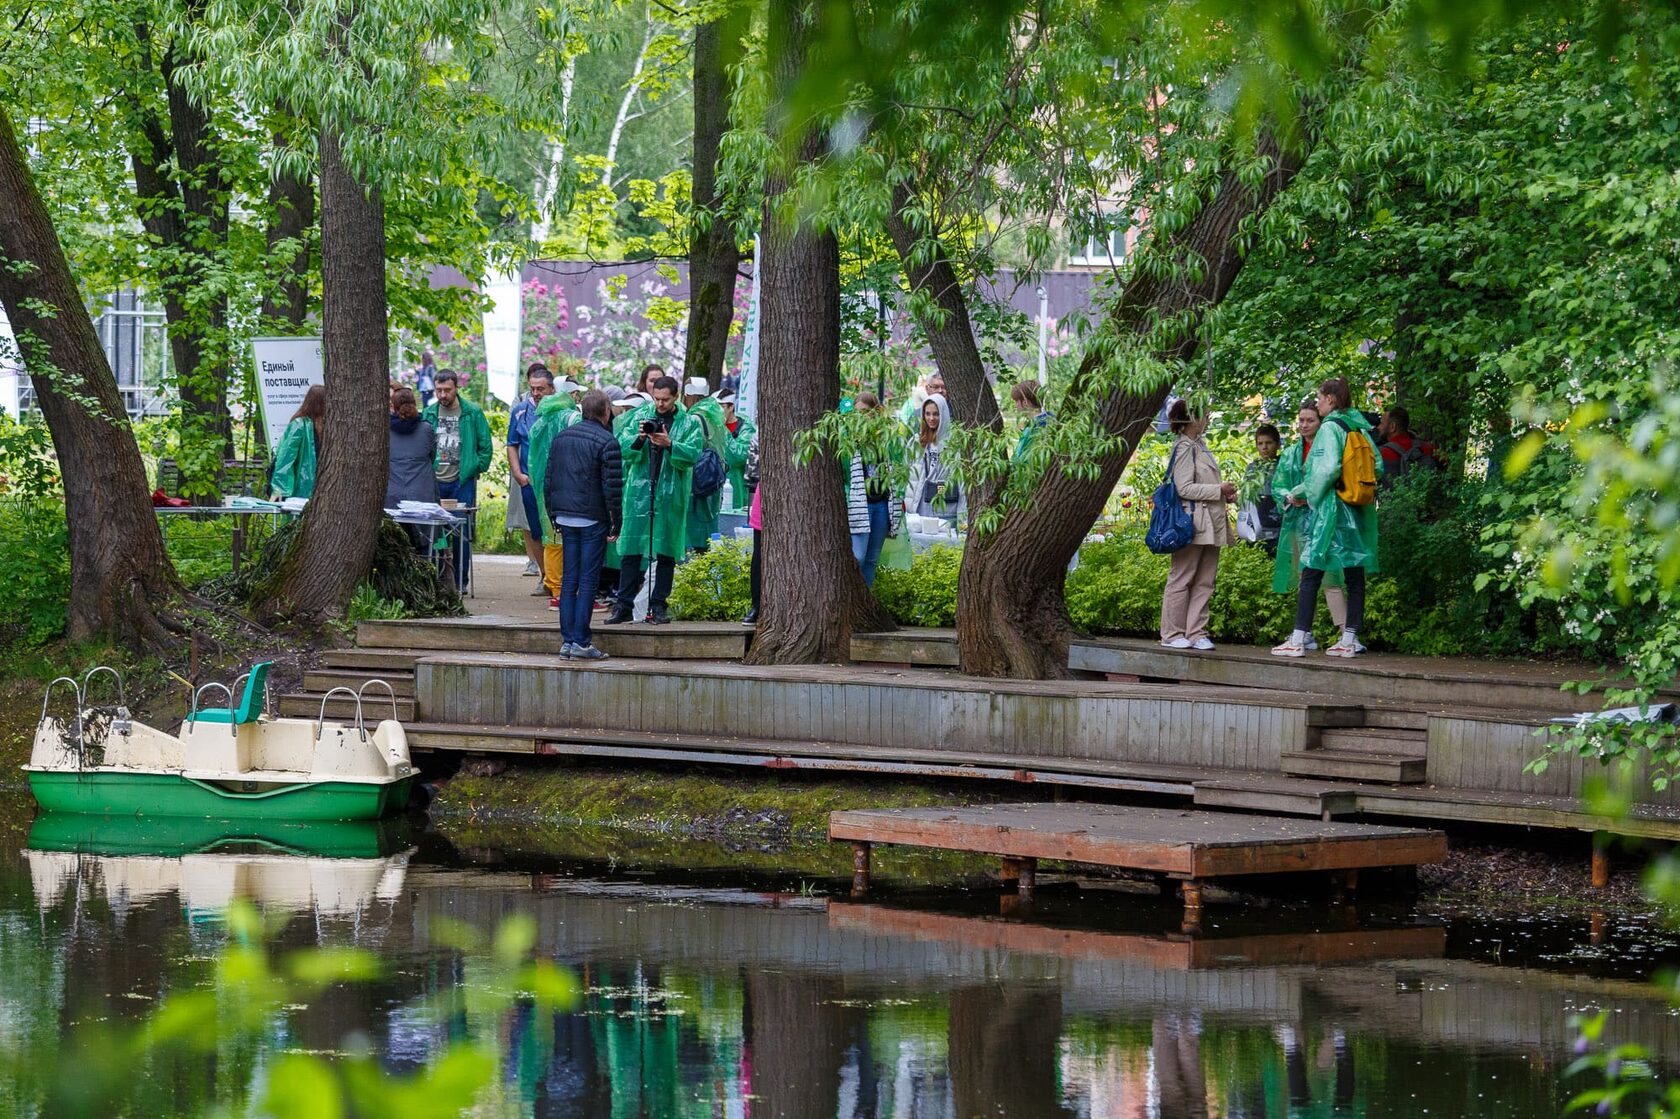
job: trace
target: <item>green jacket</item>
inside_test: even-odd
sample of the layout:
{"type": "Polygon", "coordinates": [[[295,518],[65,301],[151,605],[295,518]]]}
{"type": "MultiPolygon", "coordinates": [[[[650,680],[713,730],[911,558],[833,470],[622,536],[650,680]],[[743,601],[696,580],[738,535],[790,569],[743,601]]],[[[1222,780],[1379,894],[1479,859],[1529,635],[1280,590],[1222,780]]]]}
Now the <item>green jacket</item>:
{"type": "MultiPolygon", "coordinates": [[[[458,481],[463,483],[472,481],[489,469],[494,455],[494,443],[488,421],[482,408],[463,397],[457,397],[462,412],[460,426],[460,463],[458,481]]],[[[437,429],[439,405],[435,400],[422,411],[422,419],[437,429]]]]}
{"type": "MultiPolygon", "coordinates": [[[[1289,504],[1288,497],[1301,484],[1304,477],[1303,443],[1297,442],[1282,451],[1272,477],[1271,493],[1277,504],[1280,516],[1280,528],[1274,560],[1273,591],[1280,594],[1294,594],[1298,588],[1305,528],[1310,517],[1310,509],[1289,504]]],[[[1324,584],[1341,587],[1343,581],[1339,571],[1326,572],[1324,584]]]]}
{"type": "Polygon", "coordinates": [[[752,420],[737,413],[737,427],[735,432],[729,436],[725,456],[725,464],[735,509],[747,509],[750,504],[750,498],[744,476],[744,470],[753,438],[756,433],[756,427],[752,420]]]}
{"type": "MultiPolygon", "coordinates": [[[[1370,425],[1360,413],[1349,408],[1324,419],[1316,435],[1298,482],[1281,492],[1274,478],[1274,494],[1303,497],[1308,502],[1300,552],[1300,565],[1326,571],[1339,571],[1351,567],[1363,567],[1368,575],[1378,571],[1378,542],[1376,506],[1350,506],[1337,496],[1334,488],[1341,474],[1345,439],[1355,437],[1371,440],[1370,425]]],[[[1381,457],[1372,441],[1378,477],[1382,472],[1381,457]]],[[[1279,555],[1284,550],[1280,539],[1279,555]]],[[[1279,473],[1285,469],[1280,461],[1279,473]]]]}
{"type": "Polygon", "coordinates": [[[653,418],[655,407],[651,400],[627,414],[618,433],[623,459],[623,524],[619,542],[621,555],[664,556],[675,559],[685,555],[687,517],[692,498],[690,474],[704,447],[700,426],[679,403],[669,434],[673,445],[664,452],[657,484],[652,476],[650,447],[634,445],[641,438],[640,423],[653,418]]]}
{"type": "Polygon", "coordinates": [[[547,463],[553,439],[561,432],[581,419],[581,412],[570,396],[564,393],[554,393],[543,399],[538,407],[538,417],[531,427],[527,458],[528,472],[538,499],[539,518],[542,522],[540,536],[545,543],[556,543],[558,538],[549,520],[544,494],[547,463]]]}
{"type": "MultiPolygon", "coordinates": [[[[706,397],[699,400],[688,410],[688,414],[702,430],[703,448],[713,450],[727,469],[728,446],[730,438],[722,407],[714,398],[706,397]]],[[[687,546],[691,549],[705,547],[713,533],[717,532],[723,497],[722,487],[705,497],[692,497],[686,531],[687,546]]]]}
{"type": "Polygon", "coordinates": [[[290,421],[284,431],[276,452],[270,490],[283,498],[294,497],[307,499],[312,496],[317,466],[317,449],[313,422],[309,418],[299,417],[290,421]]]}

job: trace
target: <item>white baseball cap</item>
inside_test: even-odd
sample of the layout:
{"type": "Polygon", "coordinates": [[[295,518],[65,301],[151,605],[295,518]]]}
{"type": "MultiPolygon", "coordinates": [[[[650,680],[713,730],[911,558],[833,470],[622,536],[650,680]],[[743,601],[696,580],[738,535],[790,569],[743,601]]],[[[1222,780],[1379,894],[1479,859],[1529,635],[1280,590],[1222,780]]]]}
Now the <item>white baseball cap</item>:
{"type": "Polygon", "coordinates": [[[632,392],[624,394],[619,400],[614,402],[616,406],[624,406],[635,407],[647,402],[650,398],[645,394],[638,392],[632,392]]]}
{"type": "Polygon", "coordinates": [[[737,398],[735,393],[726,391],[718,394],[715,399],[722,405],[734,404],[737,398]]]}
{"type": "Polygon", "coordinates": [[[567,377],[562,377],[555,383],[555,391],[569,393],[585,391],[585,387],[567,377]]]}
{"type": "Polygon", "coordinates": [[[710,395],[710,386],[705,378],[697,377],[689,379],[685,384],[683,391],[685,396],[705,396],[710,395]]]}

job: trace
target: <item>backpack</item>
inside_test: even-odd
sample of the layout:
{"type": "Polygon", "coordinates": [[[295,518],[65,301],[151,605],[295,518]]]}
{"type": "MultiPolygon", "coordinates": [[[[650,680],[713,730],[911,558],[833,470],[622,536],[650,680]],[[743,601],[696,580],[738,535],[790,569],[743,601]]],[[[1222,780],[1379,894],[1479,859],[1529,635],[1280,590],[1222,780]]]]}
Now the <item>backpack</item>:
{"type": "Polygon", "coordinates": [[[1379,483],[1385,488],[1403,477],[1414,467],[1434,472],[1442,470],[1440,460],[1423,450],[1423,441],[1414,436],[1411,448],[1407,449],[1392,441],[1384,444],[1380,450],[1393,450],[1398,460],[1391,466],[1385,466],[1385,471],[1379,483]]]}
{"type": "Polygon", "coordinates": [[[1193,516],[1185,510],[1179,499],[1173,477],[1173,467],[1178,447],[1174,446],[1165,477],[1153,494],[1153,511],[1145,539],[1146,546],[1155,554],[1170,554],[1179,551],[1191,542],[1195,534],[1193,516]]]}
{"type": "MultiPolygon", "coordinates": [[[[691,475],[691,492],[694,498],[705,498],[720,490],[726,479],[726,470],[722,459],[715,450],[708,446],[702,453],[693,468],[691,475]]],[[[704,438],[710,442],[709,427],[703,418],[696,417],[701,423],[704,438]]]]}
{"type": "Polygon", "coordinates": [[[1344,503],[1355,506],[1374,505],[1376,501],[1377,482],[1376,455],[1372,441],[1361,432],[1355,432],[1345,421],[1332,419],[1346,434],[1343,447],[1341,475],[1335,486],[1335,493],[1344,503]]]}

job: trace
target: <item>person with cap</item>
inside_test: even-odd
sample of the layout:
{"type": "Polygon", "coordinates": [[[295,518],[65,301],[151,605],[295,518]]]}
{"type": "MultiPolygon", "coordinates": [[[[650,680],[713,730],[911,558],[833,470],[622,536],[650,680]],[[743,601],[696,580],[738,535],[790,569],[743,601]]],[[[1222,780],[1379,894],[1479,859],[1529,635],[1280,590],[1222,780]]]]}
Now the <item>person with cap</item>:
{"type": "MultiPolygon", "coordinates": [[[[547,474],[547,459],[555,436],[579,420],[580,414],[574,395],[582,387],[564,376],[555,386],[555,391],[542,400],[530,429],[528,454],[529,472],[534,490],[541,491],[547,474]]],[[[532,527],[542,546],[542,585],[534,595],[547,592],[551,609],[559,609],[559,595],[563,574],[563,550],[561,538],[548,516],[545,504],[539,501],[538,523],[532,527]]]]}
{"type": "Polygon", "coordinates": [[[717,396],[729,435],[725,457],[732,509],[747,508],[751,499],[746,480],[745,467],[752,442],[757,429],[752,420],[738,413],[736,393],[732,391],[723,391],[717,396]]]}
{"type": "Polygon", "coordinates": [[[646,620],[652,624],[669,623],[668,604],[677,559],[683,555],[686,545],[686,522],[692,498],[691,473],[705,448],[700,426],[679,402],[680,385],[668,376],[654,380],[650,400],[622,418],[619,434],[624,474],[622,528],[619,541],[620,575],[616,605],[603,624],[621,624],[632,620],[634,603],[644,581],[647,566],[653,566],[653,581],[646,620]]]}
{"type": "Polygon", "coordinates": [[[533,530],[541,530],[535,495],[527,469],[529,433],[542,399],[554,391],[554,378],[546,366],[539,362],[530,364],[526,371],[528,394],[514,404],[510,414],[506,440],[506,449],[510,479],[506,528],[521,531],[528,562],[523,574],[529,576],[541,576],[542,545],[533,530]]]}
{"type": "MultiPolygon", "coordinates": [[[[620,577],[620,555],[619,540],[615,537],[607,542],[602,558],[597,584],[597,608],[612,609],[616,602],[616,590],[620,577]]],[[[604,390],[610,399],[612,412],[611,429],[614,437],[621,437],[626,423],[626,418],[651,398],[640,392],[626,392],[615,385],[604,390]]]]}
{"type": "MultiPolygon", "coordinates": [[[[700,425],[703,445],[702,460],[709,455],[715,457],[716,486],[703,494],[692,494],[687,523],[687,547],[690,551],[703,552],[708,550],[712,536],[718,531],[728,450],[729,434],[725,413],[718,401],[709,394],[709,386],[705,378],[695,377],[685,382],[683,403],[688,415],[700,425]]],[[[708,472],[698,464],[690,478],[699,479],[708,472]]]]}

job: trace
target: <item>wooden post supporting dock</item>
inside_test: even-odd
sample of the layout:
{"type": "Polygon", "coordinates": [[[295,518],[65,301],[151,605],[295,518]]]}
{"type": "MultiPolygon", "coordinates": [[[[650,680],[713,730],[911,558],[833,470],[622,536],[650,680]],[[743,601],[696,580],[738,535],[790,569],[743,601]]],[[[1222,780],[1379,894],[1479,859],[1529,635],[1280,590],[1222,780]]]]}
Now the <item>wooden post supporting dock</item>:
{"type": "Polygon", "coordinates": [[[861,899],[867,896],[870,877],[871,843],[860,841],[853,843],[853,876],[851,895],[854,899],[861,899]]]}

